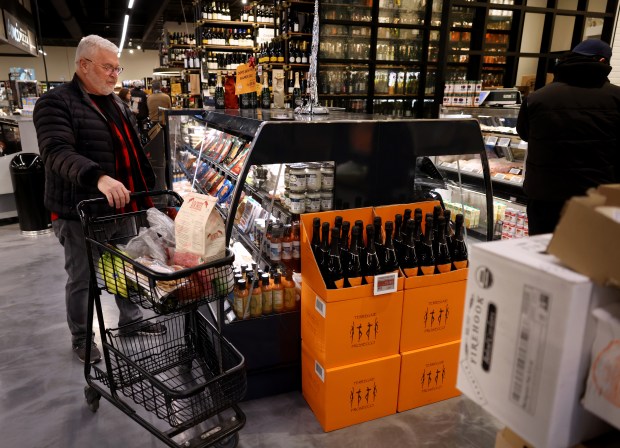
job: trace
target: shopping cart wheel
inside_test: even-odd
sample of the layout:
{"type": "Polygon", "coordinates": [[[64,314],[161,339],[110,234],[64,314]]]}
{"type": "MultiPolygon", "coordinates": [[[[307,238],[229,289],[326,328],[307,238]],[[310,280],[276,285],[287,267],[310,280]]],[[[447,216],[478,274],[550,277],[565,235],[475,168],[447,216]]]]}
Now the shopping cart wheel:
{"type": "Polygon", "coordinates": [[[217,442],[213,445],[216,448],[236,448],[239,442],[239,434],[240,433],[236,432],[235,433],[217,442]]]}
{"type": "Polygon", "coordinates": [[[99,407],[99,403],[101,396],[97,391],[90,386],[86,385],[84,389],[84,392],[87,404],[89,408],[92,412],[96,412],[99,407]]]}

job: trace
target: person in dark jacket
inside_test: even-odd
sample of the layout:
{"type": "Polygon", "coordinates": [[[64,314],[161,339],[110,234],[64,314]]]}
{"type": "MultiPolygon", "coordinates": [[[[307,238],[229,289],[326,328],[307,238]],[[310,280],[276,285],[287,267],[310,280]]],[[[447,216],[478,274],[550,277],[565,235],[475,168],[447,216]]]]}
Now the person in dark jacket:
{"type": "Polygon", "coordinates": [[[612,53],[611,46],[598,39],[589,39],[582,42],[560,59],[555,68],[555,76],[552,83],[528,95],[521,107],[517,124],[517,131],[521,138],[528,142],[524,186],[528,199],[527,210],[530,235],[553,232],[559,220],[563,205],[572,196],[585,194],[588,189],[602,184],[620,182],[620,87],[609,83],[608,76],[611,70],[609,63],[612,53]]]}
{"type": "Polygon", "coordinates": [[[136,80],[133,84],[134,88],[130,90],[131,94],[131,104],[132,110],[136,116],[137,121],[139,126],[143,125],[145,121],[149,116],[147,101],[147,94],[142,90],[143,86],[142,81],[136,80]]]}
{"type": "MultiPolygon", "coordinates": [[[[113,91],[122,70],[118,63],[118,47],[107,40],[93,34],[80,40],[75,57],[75,74],[72,81],[45,93],[36,103],[33,116],[41,156],[45,164],[45,206],[52,214],[52,226],[65,252],[65,269],[68,275],[65,293],[68,325],[72,335],[73,349],[81,361],[94,363],[100,360],[100,353],[95,343],[91,347],[90,358],[86,360],[87,313],[90,273],[84,237],[76,206],[82,200],[105,196],[110,207],[121,213],[135,210],[137,206],[130,198],[130,192],[147,191],[155,182],[154,173],[141,147],[133,114],[113,91]]],[[[130,325],[142,333],[163,334],[166,327],[158,323],[154,326],[141,325],[142,317],[140,307],[117,295],[116,302],[120,311],[118,326],[130,325]]]]}

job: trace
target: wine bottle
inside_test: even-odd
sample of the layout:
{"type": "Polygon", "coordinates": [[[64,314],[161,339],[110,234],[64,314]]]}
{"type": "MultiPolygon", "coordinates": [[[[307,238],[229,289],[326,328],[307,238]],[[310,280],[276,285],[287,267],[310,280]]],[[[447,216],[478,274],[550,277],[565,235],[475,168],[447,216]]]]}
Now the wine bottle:
{"type": "Polygon", "coordinates": [[[362,270],[362,265],[358,248],[360,228],[356,226],[354,226],[351,232],[351,245],[349,249],[349,255],[347,263],[345,264],[344,275],[344,287],[355,287],[365,283],[362,270]]]}
{"type": "Polygon", "coordinates": [[[336,216],[334,219],[334,227],[338,228],[339,230],[340,231],[342,227],[343,219],[343,217],[341,216],[336,216]]]}
{"type": "Polygon", "coordinates": [[[443,211],[443,215],[445,219],[445,235],[449,250],[451,255],[453,251],[454,235],[454,231],[453,224],[451,220],[451,211],[447,209],[443,211]]]}
{"type": "Polygon", "coordinates": [[[401,226],[400,228],[401,238],[404,238],[405,233],[408,220],[411,219],[412,214],[412,210],[410,209],[405,209],[401,226]]]}
{"type": "Polygon", "coordinates": [[[438,216],[437,233],[437,251],[435,255],[436,263],[436,272],[437,274],[449,272],[452,268],[452,262],[451,257],[448,246],[446,241],[445,232],[446,225],[444,216],[438,216]]]}
{"type": "Polygon", "coordinates": [[[366,237],[367,239],[366,256],[365,262],[363,266],[364,275],[366,280],[369,284],[372,284],[374,280],[374,276],[381,273],[381,265],[376,251],[374,235],[374,227],[371,223],[366,226],[366,237]]]}
{"type": "Polygon", "coordinates": [[[328,289],[338,289],[343,287],[343,271],[340,256],[339,240],[340,232],[338,228],[335,227],[331,229],[331,240],[329,256],[327,265],[326,274],[324,277],[326,285],[328,289]]]}
{"type": "Polygon", "coordinates": [[[330,252],[329,240],[330,224],[324,221],[321,228],[321,239],[320,256],[319,268],[325,278],[326,275],[328,262],[329,260],[329,250],[330,252]]]}
{"type": "Polygon", "coordinates": [[[362,271],[364,268],[363,262],[365,261],[366,254],[366,250],[363,239],[364,225],[362,220],[356,220],[354,224],[354,226],[359,228],[357,246],[358,244],[358,251],[360,258],[362,261],[362,271]]]}
{"type": "Polygon", "coordinates": [[[401,245],[403,241],[401,233],[402,221],[402,216],[401,214],[397,214],[395,215],[394,224],[394,232],[393,239],[397,254],[400,253],[401,245]]]}
{"type": "Polygon", "coordinates": [[[426,214],[426,220],[424,238],[421,244],[421,249],[418,255],[419,268],[418,275],[432,275],[435,271],[435,259],[432,245],[433,241],[433,219],[431,214],[426,214]]]}
{"type": "Polygon", "coordinates": [[[396,252],[393,243],[392,235],[394,230],[394,223],[391,221],[386,221],[385,226],[385,242],[383,246],[382,271],[385,273],[396,271],[398,270],[398,262],[396,252]]]}
{"type": "Polygon", "coordinates": [[[269,109],[271,104],[270,93],[268,82],[268,75],[266,71],[263,75],[263,86],[261,94],[261,105],[263,109],[269,109]]]}
{"type": "Polygon", "coordinates": [[[313,220],[313,226],[311,244],[311,248],[316,261],[318,266],[320,263],[320,233],[321,225],[320,218],[316,217],[313,220]]]}
{"type": "Polygon", "coordinates": [[[438,218],[443,215],[442,210],[442,206],[438,205],[434,207],[433,212],[433,245],[434,253],[437,254],[438,242],[438,225],[439,223],[438,218]]]}
{"type": "Polygon", "coordinates": [[[384,251],[383,238],[382,219],[379,215],[373,218],[374,232],[375,247],[380,260],[382,260],[384,255],[383,252],[384,251]]]}
{"type": "Polygon", "coordinates": [[[453,264],[455,269],[462,269],[468,267],[468,252],[467,247],[464,240],[464,218],[462,214],[457,214],[455,218],[455,225],[454,246],[453,250],[452,255],[453,264]]]}
{"type": "Polygon", "coordinates": [[[297,107],[302,105],[301,89],[300,85],[299,76],[299,72],[295,72],[295,81],[293,89],[292,100],[291,108],[295,109],[297,107]]]}
{"type": "Polygon", "coordinates": [[[350,222],[345,220],[342,224],[340,238],[340,254],[343,266],[343,267],[347,265],[348,261],[349,253],[349,242],[350,222]]]}
{"type": "Polygon", "coordinates": [[[219,72],[216,76],[217,80],[217,83],[215,91],[215,108],[218,109],[224,109],[225,107],[225,91],[223,86],[222,85],[221,80],[219,72]]]}
{"type": "Polygon", "coordinates": [[[418,276],[418,261],[415,240],[415,227],[416,225],[415,220],[409,220],[407,224],[406,238],[403,242],[403,251],[400,263],[401,268],[407,277],[418,276]]]}
{"type": "Polygon", "coordinates": [[[414,235],[414,241],[416,253],[421,253],[421,244],[423,239],[422,224],[422,219],[423,217],[421,209],[419,212],[414,214],[414,225],[413,229],[414,235]]]}

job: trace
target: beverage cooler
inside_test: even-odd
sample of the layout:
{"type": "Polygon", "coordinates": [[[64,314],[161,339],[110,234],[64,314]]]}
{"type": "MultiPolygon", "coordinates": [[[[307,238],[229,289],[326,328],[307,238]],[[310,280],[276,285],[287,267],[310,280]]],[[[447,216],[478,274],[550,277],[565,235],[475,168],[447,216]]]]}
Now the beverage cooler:
{"type": "Polygon", "coordinates": [[[463,213],[469,204],[458,184],[440,174],[431,160],[437,156],[477,155],[482,162],[482,182],[485,200],[477,202],[477,235],[481,240],[493,235],[492,189],[487,157],[480,128],[476,120],[389,120],[368,115],[333,112],[322,116],[299,116],[288,110],[166,110],[167,182],[181,195],[192,190],[218,197],[218,209],[225,221],[227,242],[235,252],[235,264],[239,266],[256,264],[256,270],[293,270],[297,275],[282,276],[283,304],[276,303],[275,294],[269,314],[254,313],[246,320],[235,311],[233,299],[210,305],[210,315],[222,324],[223,333],[245,356],[248,369],[248,399],[299,389],[301,349],[299,290],[300,250],[305,233],[300,228],[301,216],[307,213],[429,201],[443,201],[445,205],[461,203],[461,209],[454,212],[464,214],[466,220],[473,220],[472,215],[463,213]]]}

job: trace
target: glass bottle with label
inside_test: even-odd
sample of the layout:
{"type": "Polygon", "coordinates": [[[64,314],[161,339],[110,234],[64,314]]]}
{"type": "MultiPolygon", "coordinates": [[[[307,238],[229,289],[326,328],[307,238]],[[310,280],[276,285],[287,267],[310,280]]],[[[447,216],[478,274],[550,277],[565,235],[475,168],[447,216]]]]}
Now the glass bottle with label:
{"type": "Polygon", "coordinates": [[[253,282],[252,294],[250,300],[250,317],[255,318],[262,316],[262,307],[263,309],[262,300],[262,291],[260,285],[260,281],[257,277],[253,282]]]}
{"type": "Polygon", "coordinates": [[[401,253],[401,246],[403,243],[403,236],[401,235],[402,219],[403,219],[402,214],[396,214],[394,221],[394,235],[393,237],[394,245],[398,255],[401,253]]]}
{"type": "Polygon", "coordinates": [[[391,272],[398,271],[399,266],[398,265],[397,257],[393,243],[392,236],[394,228],[394,223],[391,221],[387,221],[385,224],[385,242],[383,247],[382,270],[386,273],[391,272]]]}
{"type": "Polygon", "coordinates": [[[340,236],[340,254],[343,267],[346,266],[348,262],[349,250],[349,243],[350,221],[343,221],[340,236]]]}
{"type": "Polygon", "coordinates": [[[404,238],[405,233],[408,220],[411,219],[412,215],[412,210],[410,209],[405,209],[404,211],[402,223],[400,230],[401,236],[401,238],[404,238]]]}
{"type": "Polygon", "coordinates": [[[439,217],[443,215],[443,211],[441,205],[436,205],[433,210],[433,249],[436,257],[437,256],[438,244],[438,235],[439,217]]]}
{"type": "Polygon", "coordinates": [[[292,278],[292,272],[290,270],[286,272],[284,279],[282,279],[283,292],[284,296],[284,311],[290,311],[295,310],[297,305],[296,302],[296,290],[295,283],[292,278]]]}
{"type": "Polygon", "coordinates": [[[248,297],[248,292],[246,286],[246,280],[242,279],[238,281],[234,294],[233,308],[236,315],[238,319],[242,320],[246,318],[245,313],[248,297]]]}
{"type": "Polygon", "coordinates": [[[295,72],[295,80],[292,95],[292,102],[291,106],[293,109],[297,107],[302,105],[301,87],[300,84],[299,76],[299,72],[295,72]]]}
{"type": "Polygon", "coordinates": [[[400,262],[400,266],[407,277],[418,276],[418,261],[415,242],[415,228],[416,224],[415,220],[410,220],[407,225],[407,229],[406,238],[403,242],[402,256],[400,262]]]}
{"type": "Polygon", "coordinates": [[[464,240],[464,218],[462,214],[457,214],[455,218],[455,224],[454,247],[452,254],[453,265],[455,269],[462,269],[468,267],[468,252],[467,247],[464,240]]]}
{"type": "Polygon", "coordinates": [[[349,254],[348,261],[345,266],[344,276],[345,278],[344,287],[355,287],[365,283],[363,275],[361,262],[358,247],[360,228],[356,226],[354,226],[351,232],[351,245],[349,249],[349,254]]]}
{"type": "Polygon", "coordinates": [[[327,268],[329,260],[329,250],[330,252],[329,240],[330,224],[326,222],[323,222],[321,228],[321,243],[319,259],[319,268],[324,277],[326,276],[327,268]]]}
{"type": "Polygon", "coordinates": [[[262,274],[261,276],[262,306],[262,314],[267,315],[273,313],[273,291],[272,286],[270,282],[269,274],[262,274]]]}
{"type": "Polygon", "coordinates": [[[278,225],[272,229],[272,235],[270,243],[270,259],[272,263],[277,263],[281,262],[282,258],[282,231],[283,231],[282,227],[278,225]]]}
{"type": "Polygon", "coordinates": [[[292,264],[294,272],[301,272],[301,264],[300,241],[300,226],[298,222],[293,223],[292,246],[292,264]]]}
{"type": "Polygon", "coordinates": [[[286,271],[293,269],[292,264],[292,228],[290,225],[286,225],[284,228],[283,236],[281,240],[281,245],[282,249],[281,254],[281,261],[286,271]]]}
{"type": "Polygon", "coordinates": [[[375,276],[381,273],[381,267],[375,246],[374,227],[371,223],[366,226],[366,237],[367,241],[365,262],[363,268],[364,274],[367,282],[372,284],[375,276]]]}
{"type": "Polygon", "coordinates": [[[444,216],[438,216],[437,233],[438,236],[437,241],[437,251],[435,256],[436,260],[436,273],[444,273],[449,272],[452,268],[452,262],[450,252],[447,243],[445,235],[445,231],[446,225],[444,216]]]}
{"type": "Polygon", "coordinates": [[[263,86],[261,94],[261,105],[263,109],[269,109],[271,104],[270,93],[268,82],[268,75],[266,71],[263,75],[263,86]]]}
{"type": "Polygon", "coordinates": [[[321,251],[320,253],[321,242],[320,237],[321,225],[320,218],[316,217],[313,220],[313,224],[311,244],[311,248],[314,255],[316,261],[318,265],[320,265],[321,257],[320,258],[321,251]]]}
{"type": "Polygon", "coordinates": [[[273,296],[273,313],[280,313],[284,311],[284,290],[283,286],[281,282],[281,274],[277,273],[273,276],[272,298],[273,296]]]}
{"type": "Polygon", "coordinates": [[[417,255],[418,255],[419,268],[418,275],[432,275],[435,271],[435,258],[432,245],[433,241],[433,219],[431,214],[427,214],[423,241],[421,242],[420,249],[417,255]]]}
{"type": "Polygon", "coordinates": [[[216,77],[217,79],[217,83],[215,91],[215,108],[218,109],[224,109],[225,107],[225,91],[223,86],[222,85],[221,80],[219,72],[216,77]]]}
{"type": "Polygon", "coordinates": [[[331,229],[331,242],[327,269],[324,277],[327,289],[338,289],[343,287],[343,271],[340,256],[339,240],[340,236],[340,229],[336,227],[331,229]]]}

